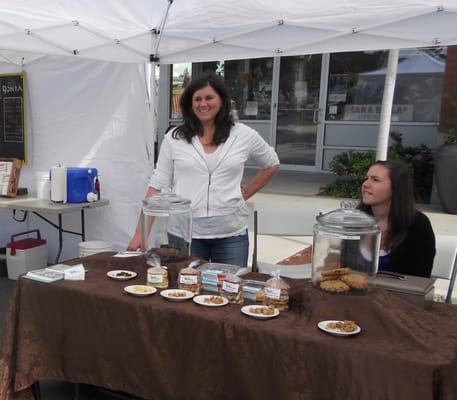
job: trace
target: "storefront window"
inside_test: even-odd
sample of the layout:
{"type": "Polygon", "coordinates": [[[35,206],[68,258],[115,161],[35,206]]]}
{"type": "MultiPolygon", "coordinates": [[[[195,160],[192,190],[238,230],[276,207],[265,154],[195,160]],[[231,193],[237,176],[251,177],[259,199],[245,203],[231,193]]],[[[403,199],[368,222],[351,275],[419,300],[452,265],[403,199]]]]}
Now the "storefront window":
{"type": "Polygon", "coordinates": [[[176,64],[172,65],[171,80],[170,112],[170,119],[177,119],[182,118],[181,111],[179,105],[179,99],[184,89],[191,80],[192,63],[183,63],[181,64],[176,64]]]}
{"type": "Polygon", "coordinates": [[[203,63],[198,63],[194,65],[194,76],[204,72],[212,71],[223,77],[229,88],[232,101],[232,109],[235,119],[252,120],[269,120],[270,116],[273,62],[272,58],[265,59],[237,60],[203,63]]]}
{"type": "MultiPolygon", "coordinates": [[[[388,53],[384,51],[374,52],[336,53],[331,55],[327,103],[327,120],[366,121],[379,121],[386,71],[388,53]]],[[[445,64],[445,50],[409,49],[400,52],[392,115],[392,121],[399,122],[436,122],[439,118],[440,100],[445,64]]]]}
{"type": "Polygon", "coordinates": [[[238,60],[195,63],[175,64],[172,67],[172,91],[170,113],[170,118],[177,119],[182,117],[179,107],[179,97],[192,76],[198,76],[207,72],[213,72],[223,77],[226,82],[229,89],[232,101],[232,108],[235,119],[252,120],[269,120],[271,103],[273,62],[272,58],[264,59],[238,60]]]}
{"type": "Polygon", "coordinates": [[[437,48],[435,49],[418,49],[402,50],[400,53],[394,97],[394,109],[402,107],[403,111],[399,114],[403,118],[398,121],[427,122],[435,122],[439,121],[441,99],[446,61],[446,48],[437,48]]]}
{"type": "Polygon", "coordinates": [[[269,120],[270,116],[272,89],[273,58],[267,58],[265,59],[241,60],[226,61],[224,67],[224,73],[225,79],[231,91],[231,96],[233,101],[232,106],[233,112],[239,119],[248,120],[269,120]]]}
{"type": "Polygon", "coordinates": [[[374,82],[371,78],[365,79],[366,75],[384,68],[386,64],[387,53],[383,51],[376,52],[361,52],[339,53],[331,54],[330,59],[330,66],[328,87],[327,108],[327,120],[379,120],[379,110],[376,108],[381,105],[383,87],[377,78],[374,82]]]}

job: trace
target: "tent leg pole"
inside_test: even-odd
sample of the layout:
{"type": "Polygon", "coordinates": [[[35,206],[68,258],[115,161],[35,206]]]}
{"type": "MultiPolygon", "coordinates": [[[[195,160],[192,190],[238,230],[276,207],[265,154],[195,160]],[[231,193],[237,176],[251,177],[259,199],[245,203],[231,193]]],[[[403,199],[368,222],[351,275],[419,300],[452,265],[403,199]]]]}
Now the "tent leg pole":
{"type": "Polygon", "coordinates": [[[399,49],[391,49],[389,52],[387,69],[384,88],[379,127],[376,154],[376,160],[386,160],[387,158],[389,135],[390,130],[392,109],[395,85],[397,72],[399,53],[399,49]]]}

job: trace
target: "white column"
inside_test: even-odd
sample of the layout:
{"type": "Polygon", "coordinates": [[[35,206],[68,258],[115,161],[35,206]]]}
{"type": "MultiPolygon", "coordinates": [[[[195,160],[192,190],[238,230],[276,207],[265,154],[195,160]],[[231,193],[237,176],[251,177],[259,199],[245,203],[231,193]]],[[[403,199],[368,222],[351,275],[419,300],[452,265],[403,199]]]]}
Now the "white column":
{"type": "Polygon", "coordinates": [[[376,154],[376,160],[386,160],[387,158],[388,147],[391,118],[394,92],[398,63],[399,53],[399,49],[391,49],[389,52],[387,69],[386,73],[383,97],[381,111],[376,154]]]}

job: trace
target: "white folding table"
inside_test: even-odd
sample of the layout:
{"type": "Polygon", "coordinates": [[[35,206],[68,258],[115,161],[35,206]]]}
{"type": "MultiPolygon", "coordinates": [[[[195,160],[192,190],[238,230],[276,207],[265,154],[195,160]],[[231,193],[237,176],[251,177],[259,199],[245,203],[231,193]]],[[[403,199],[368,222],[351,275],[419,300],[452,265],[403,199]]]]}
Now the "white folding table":
{"type": "Polygon", "coordinates": [[[13,219],[19,222],[25,221],[28,212],[32,213],[48,223],[58,230],[59,240],[59,245],[57,254],[54,262],[58,264],[61,255],[63,244],[63,233],[67,233],[81,236],[83,242],[85,239],[85,210],[88,209],[102,207],[109,204],[109,200],[103,199],[93,202],[69,204],[55,203],[49,200],[44,200],[26,196],[27,197],[8,198],[0,197],[0,208],[11,209],[13,212],[13,219]],[[81,214],[81,231],[77,232],[64,229],[62,221],[62,215],[79,211],[81,214]],[[58,222],[55,223],[42,214],[58,215],[58,222]],[[19,220],[16,216],[16,211],[24,211],[23,217],[19,220]]]}

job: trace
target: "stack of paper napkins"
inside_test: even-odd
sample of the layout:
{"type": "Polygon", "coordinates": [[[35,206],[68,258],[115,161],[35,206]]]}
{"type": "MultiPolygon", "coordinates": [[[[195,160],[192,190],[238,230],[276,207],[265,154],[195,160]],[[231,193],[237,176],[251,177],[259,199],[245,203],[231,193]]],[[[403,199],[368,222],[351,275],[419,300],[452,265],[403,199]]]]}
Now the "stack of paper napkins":
{"type": "Polygon", "coordinates": [[[47,283],[50,283],[64,279],[67,280],[85,280],[85,269],[83,264],[78,264],[73,266],[69,266],[64,264],[57,264],[43,269],[32,270],[28,272],[24,275],[22,277],[29,279],[47,283]]]}

